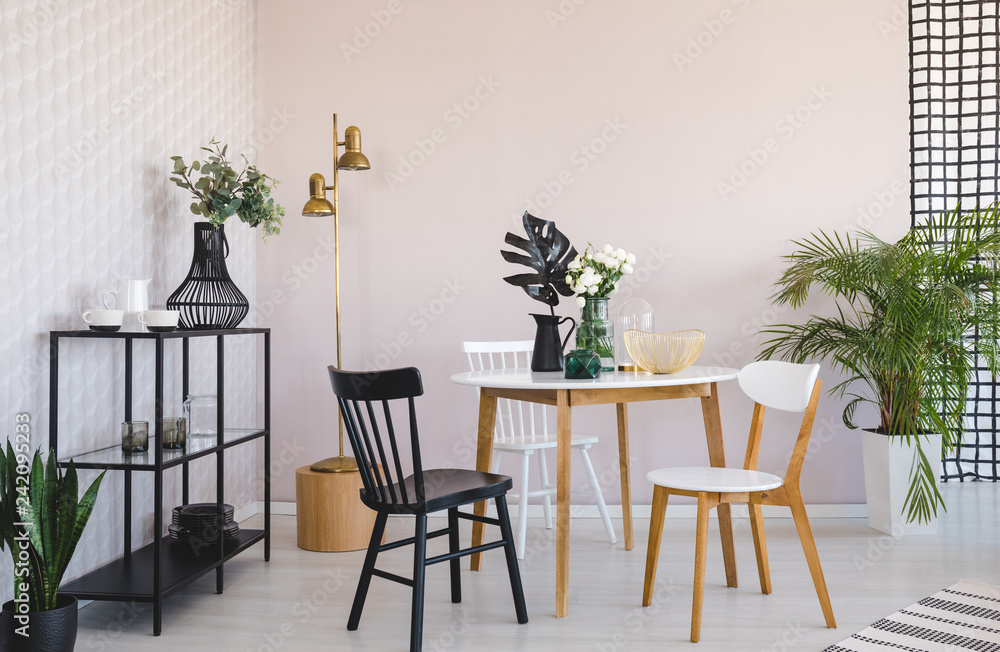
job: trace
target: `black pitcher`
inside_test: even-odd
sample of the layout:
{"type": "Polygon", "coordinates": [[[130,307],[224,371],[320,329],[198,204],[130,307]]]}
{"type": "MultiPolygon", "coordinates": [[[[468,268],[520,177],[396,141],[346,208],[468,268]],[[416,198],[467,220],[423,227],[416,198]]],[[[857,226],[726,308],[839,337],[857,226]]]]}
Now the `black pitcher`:
{"type": "Polygon", "coordinates": [[[553,315],[531,313],[537,325],[531,362],[531,371],[563,371],[563,351],[576,325],[575,321],[570,317],[561,317],[553,315]],[[558,326],[567,320],[571,321],[572,325],[565,338],[560,342],[558,326]]]}

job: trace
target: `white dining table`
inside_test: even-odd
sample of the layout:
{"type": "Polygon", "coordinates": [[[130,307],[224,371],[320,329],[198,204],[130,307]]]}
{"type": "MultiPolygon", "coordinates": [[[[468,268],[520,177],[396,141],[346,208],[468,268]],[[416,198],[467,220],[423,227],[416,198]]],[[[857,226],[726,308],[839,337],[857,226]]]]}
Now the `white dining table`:
{"type": "MultiPolygon", "coordinates": [[[[724,367],[693,366],[673,374],[654,374],[646,372],[603,372],[594,380],[567,380],[561,372],[531,372],[526,370],[498,369],[457,373],[450,378],[456,384],[480,387],[478,436],[476,470],[489,472],[492,455],[497,399],[504,398],[556,406],[557,419],[556,617],[566,617],[568,613],[570,500],[570,472],[571,410],[574,406],[616,404],[624,539],[625,550],[634,548],[629,467],[628,406],[630,402],[700,397],[710,462],[714,466],[725,466],[724,444],[717,388],[717,383],[737,378],[738,370],[724,367]]],[[[718,514],[728,586],[736,586],[736,568],[729,504],[718,506],[718,514]]],[[[484,536],[483,523],[473,522],[472,546],[482,545],[484,536]]],[[[482,556],[480,552],[471,557],[472,570],[481,570],[482,556]]],[[[486,502],[479,502],[473,509],[478,516],[486,515],[486,502]]]]}

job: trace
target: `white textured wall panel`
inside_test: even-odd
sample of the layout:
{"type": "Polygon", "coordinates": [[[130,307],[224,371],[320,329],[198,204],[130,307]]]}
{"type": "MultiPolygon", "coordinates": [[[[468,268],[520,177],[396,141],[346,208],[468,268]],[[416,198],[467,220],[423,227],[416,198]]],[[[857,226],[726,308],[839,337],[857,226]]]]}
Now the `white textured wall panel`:
{"type": "MultiPolygon", "coordinates": [[[[187,272],[192,254],[192,217],[185,194],[168,181],[171,155],[198,156],[198,147],[215,137],[254,161],[255,6],[251,0],[47,0],[40,2],[0,1],[0,307],[0,417],[5,436],[12,433],[16,413],[31,413],[34,447],[48,447],[48,331],[83,327],[79,312],[99,305],[102,292],[128,278],[151,278],[150,296],[153,307],[162,305],[187,272]]],[[[70,454],[116,444],[123,408],[121,341],[65,341],[61,358],[60,449],[70,454]]],[[[122,482],[120,473],[109,473],[87,532],[67,575],[76,576],[122,553],[122,482]]],[[[257,348],[249,337],[227,340],[227,419],[234,425],[251,425],[256,417],[257,348]]],[[[255,232],[235,221],[226,226],[231,249],[228,265],[233,278],[254,305],[255,232]]],[[[242,507],[256,500],[256,454],[250,445],[227,454],[226,500],[242,507]]],[[[139,342],[136,347],[134,418],[152,420],[152,342],[139,342]]],[[[135,474],[132,533],[136,542],[151,540],[152,477],[135,474]]],[[[215,343],[206,340],[193,347],[193,392],[214,393],[215,343]]],[[[191,476],[193,501],[215,499],[214,465],[194,466],[191,476]]],[[[166,414],[179,414],[182,400],[179,376],[167,381],[166,414]]],[[[179,470],[166,478],[166,509],[180,502],[179,470]]],[[[167,370],[180,368],[180,343],[167,345],[167,370]]],[[[9,560],[0,565],[0,595],[9,594],[9,560]]]]}

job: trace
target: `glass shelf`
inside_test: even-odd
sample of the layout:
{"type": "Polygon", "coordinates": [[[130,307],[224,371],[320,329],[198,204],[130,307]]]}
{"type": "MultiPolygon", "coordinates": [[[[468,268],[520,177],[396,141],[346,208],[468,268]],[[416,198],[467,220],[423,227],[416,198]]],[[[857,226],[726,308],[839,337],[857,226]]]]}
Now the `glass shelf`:
{"type": "MultiPolygon", "coordinates": [[[[148,451],[141,453],[126,453],[117,445],[58,460],[59,465],[66,467],[71,458],[78,469],[156,470],[155,454],[156,438],[150,437],[148,451]]],[[[163,449],[163,468],[171,467],[216,452],[220,447],[215,437],[193,437],[188,435],[185,449],[163,449]]],[[[235,429],[225,428],[221,448],[225,449],[264,436],[266,431],[262,429],[235,429]]]]}
{"type": "Polygon", "coordinates": [[[269,328],[260,328],[242,327],[244,328],[193,330],[179,329],[164,333],[156,333],[144,331],[130,332],[131,331],[101,332],[86,330],[51,331],[50,336],[58,338],[134,339],[170,339],[227,335],[269,334],[269,328]]]}

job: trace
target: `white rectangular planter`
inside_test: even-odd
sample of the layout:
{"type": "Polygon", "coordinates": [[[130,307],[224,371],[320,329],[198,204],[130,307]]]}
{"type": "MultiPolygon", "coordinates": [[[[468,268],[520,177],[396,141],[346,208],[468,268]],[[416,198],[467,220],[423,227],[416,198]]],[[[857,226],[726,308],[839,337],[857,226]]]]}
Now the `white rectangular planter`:
{"type": "MultiPolygon", "coordinates": [[[[919,534],[935,534],[937,527],[937,518],[933,517],[930,523],[907,523],[902,510],[909,487],[910,473],[916,451],[914,445],[905,445],[902,437],[891,437],[865,430],[862,434],[864,469],[869,527],[893,536],[919,534]]],[[[921,436],[921,446],[939,482],[941,474],[941,434],[921,436]]]]}

